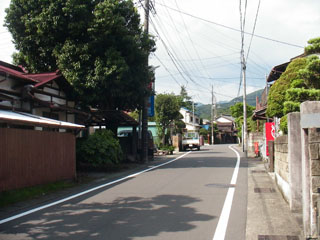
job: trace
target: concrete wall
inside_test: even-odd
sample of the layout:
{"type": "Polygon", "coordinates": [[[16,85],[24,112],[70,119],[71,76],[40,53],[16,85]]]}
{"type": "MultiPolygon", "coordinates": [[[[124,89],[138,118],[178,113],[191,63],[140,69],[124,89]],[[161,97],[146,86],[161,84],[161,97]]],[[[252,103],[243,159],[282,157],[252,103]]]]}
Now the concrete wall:
{"type": "Polygon", "coordinates": [[[274,164],[275,164],[274,168],[275,171],[276,181],[286,200],[289,202],[290,196],[289,173],[288,149],[288,136],[284,135],[276,138],[274,144],[274,152],[275,160],[274,164]]]}
{"type": "Polygon", "coordinates": [[[248,149],[247,151],[248,157],[254,157],[256,156],[255,151],[255,147],[254,143],[257,142],[259,143],[259,147],[262,146],[264,140],[262,132],[253,132],[249,133],[248,145],[248,149]]]}

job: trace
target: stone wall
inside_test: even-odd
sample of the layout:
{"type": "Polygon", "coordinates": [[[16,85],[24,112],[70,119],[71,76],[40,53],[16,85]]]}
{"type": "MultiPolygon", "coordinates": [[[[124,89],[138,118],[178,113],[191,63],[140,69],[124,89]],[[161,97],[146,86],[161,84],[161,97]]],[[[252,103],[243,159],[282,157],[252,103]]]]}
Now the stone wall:
{"type": "Polygon", "coordinates": [[[313,208],[317,208],[317,199],[319,195],[318,190],[319,187],[320,189],[320,128],[311,128],[310,130],[309,128],[308,141],[309,145],[308,147],[310,159],[311,171],[311,182],[312,200],[312,204],[313,208]]]}
{"type": "Polygon", "coordinates": [[[274,168],[276,179],[276,181],[286,200],[289,202],[290,198],[289,174],[288,150],[288,136],[284,135],[286,136],[281,136],[276,138],[274,144],[274,168]]]}
{"type": "Polygon", "coordinates": [[[275,172],[281,176],[286,182],[289,182],[289,178],[288,159],[288,138],[285,134],[285,136],[281,136],[276,138],[275,141],[275,172]]]}
{"type": "Polygon", "coordinates": [[[263,133],[261,132],[253,132],[249,133],[248,148],[248,157],[254,157],[256,156],[255,151],[255,147],[254,143],[257,142],[259,143],[259,151],[260,151],[259,155],[261,156],[261,151],[260,147],[262,146],[264,140],[263,133]]]}

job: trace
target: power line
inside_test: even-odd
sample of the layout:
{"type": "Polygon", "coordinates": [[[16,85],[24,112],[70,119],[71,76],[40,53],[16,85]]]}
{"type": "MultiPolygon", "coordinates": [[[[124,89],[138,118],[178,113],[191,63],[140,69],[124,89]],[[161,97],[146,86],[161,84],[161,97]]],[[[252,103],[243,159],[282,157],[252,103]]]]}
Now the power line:
{"type": "Polygon", "coordinates": [[[255,19],[253,28],[251,37],[249,45],[246,59],[248,59],[249,54],[252,42],[252,41],[254,34],[256,26],[258,15],[260,7],[261,0],[259,0],[257,9],[255,19]]]}
{"type": "MultiPolygon", "coordinates": [[[[214,59],[219,58],[230,56],[238,54],[237,55],[240,53],[237,51],[229,54],[218,56],[205,58],[195,59],[196,58],[192,59],[177,59],[180,61],[191,61],[194,62],[192,61],[202,60],[200,61],[210,60],[214,59]]],[[[166,61],[166,60],[170,60],[171,61],[170,59],[162,59],[166,61]]]]}
{"type": "MultiPolygon", "coordinates": [[[[205,19],[188,13],[184,12],[178,10],[160,3],[157,4],[163,6],[173,11],[180,12],[183,14],[197,19],[203,21],[219,26],[233,31],[241,32],[241,30],[231,27],[227,26],[223,24],[217,23],[210,20],[205,19]]],[[[282,44],[288,45],[294,47],[300,48],[304,48],[305,47],[294,44],[282,41],[259,35],[254,34],[255,37],[263,39],[270,41],[276,42],[282,44]]],[[[244,34],[251,35],[252,35],[252,33],[244,32],[244,34]]]]}
{"type": "MultiPolygon", "coordinates": [[[[189,51],[185,44],[185,43],[181,37],[181,33],[180,35],[179,32],[176,26],[175,22],[172,17],[167,8],[166,7],[167,14],[169,17],[171,21],[171,23],[175,30],[178,34],[178,38],[179,38],[181,43],[182,43],[183,48],[184,48],[187,55],[191,58],[190,52],[189,51]]],[[[185,74],[188,76],[193,83],[193,78],[192,80],[191,75],[188,71],[187,68],[189,68],[189,65],[186,69],[182,63],[179,63],[183,66],[185,74]]],[[[195,63],[196,70],[199,71],[198,67],[197,67],[195,63]]],[[[161,21],[160,18],[159,20],[161,21]]],[[[177,54],[176,55],[177,57],[177,54]]]]}
{"type": "MultiPolygon", "coordinates": [[[[210,76],[206,70],[203,63],[197,50],[195,47],[194,43],[191,37],[187,27],[183,18],[183,15],[180,13],[181,18],[184,26],[188,35],[188,37],[196,54],[197,57],[200,62],[201,65],[203,69],[208,76],[209,78],[210,76]]],[[[179,10],[180,10],[176,0],[175,1],[176,5],[179,10]]]]}
{"type": "MultiPolygon", "coordinates": [[[[177,55],[173,49],[171,51],[160,35],[153,21],[151,19],[151,22],[153,25],[158,36],[165,48],[167,53],[172,60],[173,63],[180,74],[186,81],[188,85],[188,79],[187,81],[183,74],[184,73],[189,80],[195,85],[199,87],[203,87],[200,85],[194,80],[189,72],[183,64],[177,60],[177,55]]],[[[161,25],[159,23],[160,28],[162,29],[161,25]]],[[[157,18],[154,19],[157,21],[157,18]]],[[[169,39],[166,36],[167,40],[169,39]]],[[[197,70],[199,71],[198,68],[197,70]]]]}
{"type": "MultiPolygon", "coordinates": [[[[188,81],[182,73],[179,68],[179,67],[183,69],[176,60],[174,54],[172,54],[169,48],[164,41],[160,35],[155,24],[150,17],[150,21],[153,26],[154,29],[159,38],[163,45],[169,57],[172,61],[172,62],[177,70],[185,81],[188,83],[188,81]]],[[[139,0],[141,6],[145,11],[145,8],[141,0],[139,0]]],[[[159,24],[160,28],[162,27],[159,24]]]]}
{"type": "Polygon", "coordinates": [[[157,59],[162,65],[165,69],[170,75],[179,86],[181,87],[181,85],[176,79],[174,76],[163,63],[158,57],[158,56],[154,54],[154,55],[157,59]]]}

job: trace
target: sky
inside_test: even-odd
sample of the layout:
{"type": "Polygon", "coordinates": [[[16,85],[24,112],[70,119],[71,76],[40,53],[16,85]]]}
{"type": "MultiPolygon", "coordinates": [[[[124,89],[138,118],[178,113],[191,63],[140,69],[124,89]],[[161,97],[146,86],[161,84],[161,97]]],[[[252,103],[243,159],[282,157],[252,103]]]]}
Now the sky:
{"type": "MultiPolygon", "coordinates": [[[[320,0],[260,0],[259,12],[258,10],[259,0],[247,0],[247,6],[245,15],[245,0],[155,0],[151,0],[154,9],[150,12],[149,31],[156,41],[156,51],[150,55],[149,64],[155,67],[156,74],[155,87],[156,93],[172,93],[179,94],[182,85],[194,101],[206,104],[211,103],[211,95],[212,87],[216,101],[228,101],[243,94],[243,89],[240,85],[241,64],[240,57],[241,44],[240,21],[240,1],[242,16],[245,21],[245,25],[244,48],[247,63],[246,76],[247,94],[256,90],[264,88],[266,76],[270,73],[272,67],[288,61],[292,58],[303,53],[303,48],[311,38],[320,37],[320,0]],[[251,41],[251,33],[255,24],[255,31],[251,41]]],[[[11,55],[15,51],[10,34],[2,25],[5,14],[4,9],[10,5],[10,0],[1,0],[0,9],[0,61],[12,62],[11,55]]],[[[144,0],[135,0],[143,21],[144,10],[141,4],[144,0]]]]}

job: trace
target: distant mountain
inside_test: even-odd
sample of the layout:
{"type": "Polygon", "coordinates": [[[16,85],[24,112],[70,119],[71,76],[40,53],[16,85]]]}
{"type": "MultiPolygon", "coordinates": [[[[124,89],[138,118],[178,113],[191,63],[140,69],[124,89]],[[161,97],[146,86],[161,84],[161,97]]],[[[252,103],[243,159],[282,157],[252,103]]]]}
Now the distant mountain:
{"type": "MultiPolygon", "coordinates": [[[[255,106],[256,104],[256,97],[258,96],[260,100],[264,89],[260,89],[247,95],[246,100],[247,100],[247,104],[251,106],[255,106]]],[[[230,101],[226,103],[219,104],[217,105],[221,108],[224,108],[232,106],[238,102],[243,102],[243,96],[242,96],[235,98],[230,101]]]]}
{"type": "MultiPolygon", "coordinates": [[[[235,98],[228,102],[219,102],[217,105],[217,114],[218,116],[222,114],[228,114],[230,115],[231,113],[229,108],[238,102],[242,102],[243,100],[243,95],[239,97],[235,98]]],[[[211,117],[211,104],[206,104],[208,105],[198,105],[196,109],[196,114],[200,116],[200,118],[206,119],[210,119],[211,117]]],[[[253,106],[257,105],[256,104],[256,97],[258,96],[260,100],[263,92],[263,89],[261,89],[251,93],[247,95],[247,104],[253,106]]]]}

